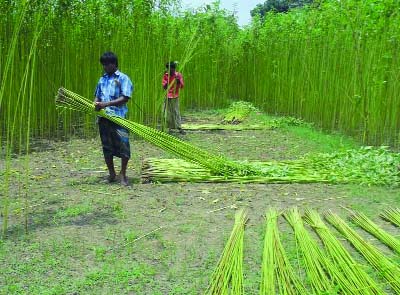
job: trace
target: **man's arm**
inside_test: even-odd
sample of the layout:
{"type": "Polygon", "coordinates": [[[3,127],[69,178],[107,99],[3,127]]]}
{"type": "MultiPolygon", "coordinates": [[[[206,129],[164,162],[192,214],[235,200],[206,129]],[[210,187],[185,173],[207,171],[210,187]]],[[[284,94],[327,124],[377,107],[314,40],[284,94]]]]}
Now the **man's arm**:
{"type": "Polygon", "coordinates": [[[183,88],[184,86],[184,82],[182,74],[178,73],[180,74],[177,74],[176,79],[177,86],[180,88],[183,88]]]}
{"type": "Polygon", "coordinates": [[[106,107],[114,106],[118,106],[126,104],[131,96],[132,96],[133,89],[133,85],[131,81],[128,76],[123,76],[122,75],[121,80],[119,80],[121,92],[121,96],[116,99],[107,102],[103,102],[99,101],[95,102],[95,107],[96,111],[98,111],[106,107]]]}
{"type": "Polygon", "coordinates": [[[167,90],[168,86],[168,82],[169,78],[168,80],[169,75],[167,73],[165,74],[164,74],[162,82],[163,89],[166,90],[167,90]]]}
{"type": "Polygon", "coordinates": [[[98,111],[106,107],[113,106],[119,106],[125,104],[127,101],[128,103],[129,98],[125,96],[122,96],[114,100],[108,102],[104,102],[98,101],[95,100],[95,110],[98,111]]]}
{"type": "Polygon", "coordinates": [[[94,105],[96,102],[100,102],[101,100],[100,95],[101,97],[101,92],[100,81],[100,79],[98,83],[97,83],[94,95],[94,105]]]}

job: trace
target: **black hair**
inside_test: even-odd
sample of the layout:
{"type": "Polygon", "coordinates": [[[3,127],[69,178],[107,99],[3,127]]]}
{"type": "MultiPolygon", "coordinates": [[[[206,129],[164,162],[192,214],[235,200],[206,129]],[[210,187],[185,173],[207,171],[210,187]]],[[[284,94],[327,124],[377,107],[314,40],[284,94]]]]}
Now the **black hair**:
{"type": "Polygon", "coordinates": [[[167,62],[165,66],[166,66],[167,69],[171,68],[176,69],[177,66],[177,62],[173,61],[169,62],[167,62]]]}
{"type": "Polygon", "coordinates": [[[111,64],[115,64],[118,68],[118,58],[113,52],[109,51],[104,53],[103,53],[101,57],[100,58],[100,62],[102,65],[111,64]]]}

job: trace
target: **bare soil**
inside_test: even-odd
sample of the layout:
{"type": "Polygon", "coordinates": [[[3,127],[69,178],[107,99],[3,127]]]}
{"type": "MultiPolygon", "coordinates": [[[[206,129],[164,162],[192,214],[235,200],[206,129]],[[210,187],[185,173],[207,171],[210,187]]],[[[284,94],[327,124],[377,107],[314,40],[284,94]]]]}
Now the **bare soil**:
{"type": "MultiPolygon", "coordinates": [[[[233,226],[235,210],[246,207],[249,218],[245,233],[245,286],[247,294],[257,294],[261,275],[261,262],[265,212],[270,206],[283,209],[297,206],[302,210],[306,207],[320,211],[333,210],[344,217],[348,214],[344,207],[362,211],[395,235],[400,235],[400,230],[382,221],[378,216],[385,208],[400,207],[400,190],[383,187],[369,187],[354,185],[304,184],[225,184],[193,183],[140,184],[140,169],[142,160],[148,157],[174,158],[144,141],[131,137],[132,159],[129,164],[128,176],[132,187],[123,187],[118,184],[104,184],[103,179],[107,176],[99,139],[73,139],[67,142],[52,142],[40,151],[31,153],[28,158],[20,156],[12,160],[12,172],[8,182],[2,184],[10,202],[8,236],[0,241],[0,294],[199,294],[204,292],[233,226]]],[[[248,131],[191,131],[181,138],[201,147],[240,160],[277,160],[296,159],[305,153],[325,151],[326,147],[315,141],[296,135],[289,129],[248,131]]],[[[294,243],[291,230],[282,217],[279,225],[293,262],[297,259],[297,252],[288,246],[294,243]]],[[[116,161],[117,171],[121,163],[116,161]]],[[[390,256],[388,249],[382,249],[390,256]]],[[[359,257],[361,263],[367,263],[359,257]]]]}

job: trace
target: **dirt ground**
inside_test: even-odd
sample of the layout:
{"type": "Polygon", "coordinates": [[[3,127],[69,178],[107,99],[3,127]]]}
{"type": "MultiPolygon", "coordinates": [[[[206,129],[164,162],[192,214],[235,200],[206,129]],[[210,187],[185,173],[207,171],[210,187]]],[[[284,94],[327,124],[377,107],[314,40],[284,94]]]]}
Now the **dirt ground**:
{"type": "MultiPolygon", "coordinates": [[[[10,184],[2,183],[9,192],[10,208],[9,212],[8,237],[0,240],[0,294],[200,294],[204,292],[233,226],[235,210],[246,207],[249,218],[245,232],[244,259],[245,289],[247,294],[257,294],[261,277],[261,263],[265,212],[270,206],[283,209],[297,206],[301,209],[314,208],[321,212],[330,209],[345,217],[347,213],[344,207],[362,211],[395,235],[400,235],[400,230],[380,220],[378,216],[383,209],[400,206],[400,189],[351,185],[307,184],[228,184],[192,183],[140,184],[140,163],[147,157],[174,158],[140,139],[131,137],[132,158],[128,172],[131,187],[102,183],[106,174],[99,139],[72,139],[67,142],[49,142],[39,150],[29,155],[29,161],[24,157],[13,158],[10,184]],[[25,235],[25,223],[29,231],[25,235]]],[[[291,127],[273,130],[241,131],[192,131],[181,137],[193,144],[238,160],[272,160],[295,159],[306,153],[327,152],[347,146],[341,138],[291,127]]],[[[297,259],[291,230],[282,217],[279,225],[284,243],[293,262],[297,259]]],[[[202,117],[187,115],[187,121],[201,121],[202,117]]],[[[0,167],[2,171],[5,163],[1,161],[0,167]]],[[[383,249],[387,255],[391,255],[389,250],[383,249]]],[[[121,163],[116,162],[117,171],[121,163]]]]}

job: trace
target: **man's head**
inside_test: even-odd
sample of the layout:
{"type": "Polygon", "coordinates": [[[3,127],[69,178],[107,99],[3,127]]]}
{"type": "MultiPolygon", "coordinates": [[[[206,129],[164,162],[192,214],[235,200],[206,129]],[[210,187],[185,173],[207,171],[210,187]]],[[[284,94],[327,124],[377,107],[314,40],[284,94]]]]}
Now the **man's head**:
{"type": "Polygon", "coordinates": [[[104,71],[108,74],[112,74],[117,70],[118,66],[118,59],[116,55],[112,52],[109,51],[109,52],[102,53],[104,54],[100,57],[100,62],[103,66],[104,71]]]}
{"type": "Polygon", "coordinates": [[[173,75],[175,73],[177,65],[177,62],[173,61],[166,63],[167,72],[168,70],[170,74],[173,75]]]}

